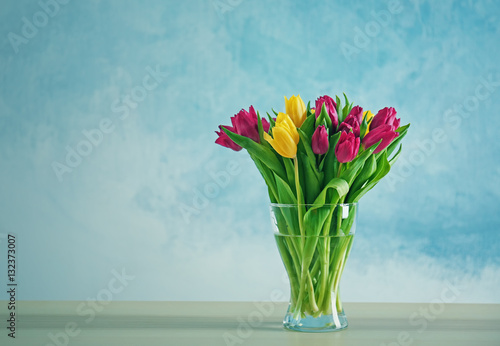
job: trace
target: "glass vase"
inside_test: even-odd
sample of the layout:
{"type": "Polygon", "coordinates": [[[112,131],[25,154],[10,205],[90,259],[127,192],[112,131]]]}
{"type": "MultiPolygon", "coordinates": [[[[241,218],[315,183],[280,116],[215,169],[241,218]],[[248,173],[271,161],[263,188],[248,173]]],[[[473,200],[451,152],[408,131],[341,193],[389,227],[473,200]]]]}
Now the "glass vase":
{"type": "Polygon", "coordinates": [[[357,203],[351,204],[319,205],[303,205],[271,204],[271,216],[277,245],[290,282],[290,303],[283,322],[285,328],[296,331],[309,332],[326,332],[342,330],[349,325],[343,310],[339,292],[340,281],[352,244],[356,226],[357,203]]]}

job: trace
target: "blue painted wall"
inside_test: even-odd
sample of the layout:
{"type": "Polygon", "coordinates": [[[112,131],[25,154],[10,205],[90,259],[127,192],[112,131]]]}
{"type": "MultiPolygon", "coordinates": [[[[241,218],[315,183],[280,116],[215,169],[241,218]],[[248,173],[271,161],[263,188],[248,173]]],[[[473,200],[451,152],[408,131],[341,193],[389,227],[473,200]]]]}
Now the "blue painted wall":
{"type": "MultiPolygon", "coordinates": [[[[355,103],[375,111],[386,106],[395,106],[403,123],[412,122],[401,159],[387,178],[361,201],[356,240],[342,283],[344,301],[431,301],[453,291],[452,301],[500,303],[499,141],[500,75],[498,65],[500,29],[500,3],[493,1],[254,1],[244,0],[196,1],[4,1],[0,6],[0,253],[5,259],[8,233],[17,235],[18,300],[83,300],[87,298],[126,300],[268,300],[274,288],[289,294],[284,272],[271,232],[266,187],[248,156],[214,145],[214,130],[240,109],[253,105],[262,112],[284,109],[283,95],[300,94],[304,100],[345,92],[355,103]]],[[[2,283],[6,278],[6,265],[2,259],[0,273],[2,283]]]]}

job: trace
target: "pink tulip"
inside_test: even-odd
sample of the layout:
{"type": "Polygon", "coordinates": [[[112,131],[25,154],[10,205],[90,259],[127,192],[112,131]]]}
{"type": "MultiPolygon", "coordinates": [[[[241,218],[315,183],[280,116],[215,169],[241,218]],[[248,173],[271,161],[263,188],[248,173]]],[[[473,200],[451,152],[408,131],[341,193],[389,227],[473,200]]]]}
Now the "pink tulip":
{"type": "Polygon", "coordinates": [[[363,108],[359,106],[356,106],[352,108],[348,116],[352,116],[356,117],[357,120],[360,125],[362,123],[363,115],[363,108]]]}
{"type": "Polygon", "coordinates": [[[339,131],[347,132],[347,133],[352,131],[356,137],[360,137],[360,124],[357,119],[357,114],[351,114],[346,117],[346,119],[340,124],[339,129],[339,131]]]}
{"type": "Polygon", "coordinates": [[[214,131],[220,136],[216,139],[215,143],[231,149],[235,151],[239,151],[243,148],[242,147],[233,142],[229,137],[222,129],[222,127],[226,128],[232,132],[236,132],[236,131],[233,127],[220,125],[219,127],[220,131],[214,131]]]}
{"type": "Polygon", "coordinates": [[[327,112],[332,122],[332,125],[334,130],[337,128],[338,124],[338,117],[336,109],[336,102],[330,96],[326,95],[323,96],[318,98],[315,102],[315,114],[316,118],[321,114],[322,108],[323,104],[324,104],[327,112]]]}
{"type": "MultiPolygon", "coordinates": [[[[233,117],[231,117],[232,127],[228,126],[223,126],[230,131],[249,138],[260,144],[260,138],[258,130],[258,118],[253,106],[250,106],[249,111],[243,109],[233,117]]],[[[221,130],[220,132],[216,131],[219,137],[216,141],[216,143],[237,151],[241,150],[240,146],[236,144],[221,130]]],[[[265,118],[261,118],[264,132],[268,132],[270,127],[269,123],[265,118]]]]}
{"type": "Polygon", "coordinates": [[[351,132],[348,133],[344,131],[342,131],[338,142],[335,148],[335,154],[339,162],[344,163],[352,161],[358,154],[360,142],[360,138],[356,136],[351,132]]]}
{"type": "Polygon", "coordinates": [[[371,122],[369,127],[370,131],[382,125],[390,125],[393,130],[395,130],[399,127],[400,123],[400,119],[396,119],[396,115],[397,113],[395,109],[391,107],[390,108],[386,107],[378,111],[378,112],[373,118],[371,122]]]}
{"type": "Polygon", "coordinates": [[[325,126],[318,126],[313,134],[311,143],[312,149],[314,153],[320,155],[324,154],[328,151],[329,145],[328,133],[327,132],[325,128],[325,126]]]}
{"type": "Polygon", "coordinates": [[[400,133],[395,132],[391,125],[383,124],[370,131],[363,139],[363,148],[368,148],[375,144],[381,140],[382,141],[375,150],[374,153],[378,153],[387,147],[400,133]]]}

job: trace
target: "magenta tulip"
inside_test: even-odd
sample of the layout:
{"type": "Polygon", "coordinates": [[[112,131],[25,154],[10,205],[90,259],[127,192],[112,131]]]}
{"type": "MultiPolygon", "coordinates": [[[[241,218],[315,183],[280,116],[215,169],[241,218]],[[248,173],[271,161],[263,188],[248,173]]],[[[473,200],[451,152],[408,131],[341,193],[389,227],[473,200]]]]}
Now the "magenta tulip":
{"type": "Polygon", "coordinates": [[[238,113],[235,116],[231,117],[231,121],[237,133],[243,136],[250,138],[256,142],[260,142],[260,139],[258,131],[258,122],[257,115],[252,105],[251,107],[250,105],[249,112],[243,109],[238,113]]]}
{"type": "Polygon", "coordinates": [[[397,113],[395,109],[391,107],[387,107],[378,111],[378,112],[373,118],[371,122],[369,127],[370,131],[382,125],[390,125],[393,130],[395,130],[399,127],[400,123],[400,119],[396,119],[396,115],[397,113]]]}
{"type": "Polygon", "coordinates": [[[359,106],[356,106],[352,108],[348,116],[348,117],[352,115],[352,116],[356,117],[357,120],[360,125],[362,123],[363,115],[363,108],[359,106]]]}
{"type": "Polygon", "coordinates": [[[359,150],[360,138],[354,135],[354,133],[342,131],[338,142],[335,148],[335,154],[339,162],[344,163],[352,161],[357,155],[359,150]]]}
{"type": "MultiPolygon", "coordinates": [[[[260,138],[258,130],[258,118],[253,106],[250,106],[249,111],[243,109],[233,117],[231,117],[232,127],[228,126],[223,126],[230,131],[249,138],[260,144],[260,138]]],[[[216,143],[237,151],[242,149],[236,144],[221,130],[220,132],[216,131],[219,137],[216,141],[216,143]]],[[[269,122],[265,119],[261,118],[264,132],[268,132],[270,127],[269,122]]]]}
{"type": "Polygon", "coordinates": [[[375,144],[381,140],[382,141],[375,150],[374,153],[378,153],[387,147],[400,133],[395,132],[391,125],[383,124],[370,131],[363,139],[363,148],[368,148],[375,144]]]}
{"type": "Polygon", "coordinates": [[[235,151],[239,151],[243,148],[242,147],[233,142],[229,137],[222,129],[222,127],[226,128],[232,132],[236,133],[236,131],[233,127],[220,125],[219,127],[220,131],[214,131],[220,136],[216,139],[215,143],[231,149],[235,151]]]}
{"type": "Polygon", "coordinates": [[[327,132],[325,128],[325,126],[318,126],[313,134],[311,143],[312,149],[314,153],[320,155],[324,154],[328,151],[329,145],[328,133],[327,132]]]}
{"type": "Polygon", "coordinates": [[[360,124],[357,119],[357,114],[351,114],[346,117],[346,119],[340,124],[339,129],[339,131],[347,132],[348,133],[352,131],[356,137],[360,137],[360,124]]]}
{"type": "Polygon", "coordinates": [[[322,108],[323,104],[324,104],[327,112],[332,122],[332,125],[334,130],[337,128],[338,124],[338,117],[336,109],[336,102],[330,96],[326,95],[323,96],[318,98],[315,102],[315,114],[316,118],[321,114],[322,108]]]}

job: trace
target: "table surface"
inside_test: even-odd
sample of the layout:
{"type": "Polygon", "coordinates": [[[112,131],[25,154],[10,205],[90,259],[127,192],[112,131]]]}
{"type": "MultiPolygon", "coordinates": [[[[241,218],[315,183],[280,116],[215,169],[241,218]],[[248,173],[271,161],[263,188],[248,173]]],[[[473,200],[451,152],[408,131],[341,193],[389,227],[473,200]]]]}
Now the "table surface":
{"type": "MultiPolygon", "coordinates": [[[[16,306],[16,339],[7,336],[8,330],[2,327],[0,345],[44,346],[51,345],[101,345],[105,346],[148,345],[260,345],[347,345],[351,346],[364,345],[390,346],[429,345],[443,346],[450,345],[491,345],[500,346],[500,305],[474,304],[449,304],[345,303],[344,307],[350,326],[343,331],[317,334],[293,332],[283,329],[281,322],[287,307],[287,303],[259,302],[116,302],[83,302],[67,301],[61,302],[17,301],[16,306]]],[[[6,321],[7,301],[0,301],[1,320],[6,321]]]]}

